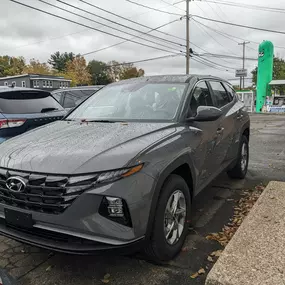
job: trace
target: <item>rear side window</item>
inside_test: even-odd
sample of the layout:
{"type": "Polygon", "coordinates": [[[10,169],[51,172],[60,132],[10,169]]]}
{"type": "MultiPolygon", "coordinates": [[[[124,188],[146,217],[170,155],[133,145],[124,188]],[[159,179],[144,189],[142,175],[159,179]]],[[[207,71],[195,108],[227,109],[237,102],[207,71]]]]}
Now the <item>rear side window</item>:
{"type": "Polygon", "coordinates": [[[220,108],[226,105],[231,101],[227,93],[227,92],[221,83],[222,82],[212,81],[211,80],[210,84],[212,88],[214,95],[216,103],[216,107],[220,108]]]}
{"type": "Polygon", "coordinates": [[[65,97],[64,102],[63,104],[64,108],[72,108],[78,105],[87,98],[91,95],[95,93],[98,90],[72,90],[64,92],[66,93],[65,97]]]}
{"type": "Polygon", "coordinates": [[[52,95],[59,103],[61,100],[61,98],[64,94],[64,92],[55,92],[57,93],[52,93],[52,95]]]}
{"type": "Polygon", "coordinates": [[[234,90],[229,84],[225,83],[224,84],[224,85],[230,97],[231,101],[235,98],[237,97],[236,92],[234,90]]]}
{"type": "Polygon", "coordinates": [[[8,114],[19,114],[40,113],[47,109],[52,109],[63,110],[62,106],[47,92],[40,92],[36,91],[28,92],[14,91],[16,92],[6,92],[0,93],[0,112],[8,114]]]}

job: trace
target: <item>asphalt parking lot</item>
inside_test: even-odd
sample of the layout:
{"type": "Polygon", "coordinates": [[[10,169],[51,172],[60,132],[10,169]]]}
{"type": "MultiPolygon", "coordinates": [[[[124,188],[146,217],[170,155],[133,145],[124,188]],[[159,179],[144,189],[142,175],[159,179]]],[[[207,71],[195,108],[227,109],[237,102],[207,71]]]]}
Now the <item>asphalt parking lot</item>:
{"type": "Polygon", "coordinates": [[[235,202],[241,196],[242,190],[250,189],[261,183],[265,184],[271,180],[285,181],[284,171],[285,167],[285,116],[279,115],[251,115],[250,163],[247,178],[243,181],[229,180],[226,175],[222,175],[197,197],[193,211],[192,229],[190,228],[186,244],[181,253],[175,260],[163,266],[154,265],[134,257],[104,257],[92,256],[84,257],[59,254],[24,245],[0,236],[0,267],[4,268],[22,284],[71,285],[94,285],[107,283],[116,285],[127,284],[137,285],[148,284],[158,285],[163,284],[204,284],[206,275],[213,264],[206,259],[210,253],[222,247],[215,241],[209,241],[205,237],[210,233],[219,231],[232,215],[235,202]],[[189,277],[200,268],[204,268],[206,273],[193,280],[189,277]]]}

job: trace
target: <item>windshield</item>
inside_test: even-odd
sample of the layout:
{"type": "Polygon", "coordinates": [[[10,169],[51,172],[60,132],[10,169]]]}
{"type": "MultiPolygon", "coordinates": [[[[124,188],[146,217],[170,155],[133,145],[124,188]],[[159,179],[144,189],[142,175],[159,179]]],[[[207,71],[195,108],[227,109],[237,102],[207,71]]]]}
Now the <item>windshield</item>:
{"type": "Polygon", "coordinates": [[[140,120],[173,120],[175,116],[185,90],[187,84],[173,83],[149,83],[144,83],[110,85],[100,90],[88,99],[70,114],[67,118],[69,120],[106,120],[117,121],[140,120]]]}

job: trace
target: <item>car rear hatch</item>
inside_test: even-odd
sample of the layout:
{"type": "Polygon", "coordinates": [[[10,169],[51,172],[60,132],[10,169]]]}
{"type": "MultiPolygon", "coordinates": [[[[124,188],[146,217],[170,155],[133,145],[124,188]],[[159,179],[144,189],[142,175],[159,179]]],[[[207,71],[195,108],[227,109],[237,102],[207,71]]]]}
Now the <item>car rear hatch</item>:
{"type": "Polygon", "coordinates": [[[5,137],[3,138],[12,137],[18,135],[32,129],[54,121],[59,120],[65,115],[65,112],[61,105],[47,92],[39,90],[31,91],[24,91],[12,91],[0,93],[0,137],[5,137]]]}

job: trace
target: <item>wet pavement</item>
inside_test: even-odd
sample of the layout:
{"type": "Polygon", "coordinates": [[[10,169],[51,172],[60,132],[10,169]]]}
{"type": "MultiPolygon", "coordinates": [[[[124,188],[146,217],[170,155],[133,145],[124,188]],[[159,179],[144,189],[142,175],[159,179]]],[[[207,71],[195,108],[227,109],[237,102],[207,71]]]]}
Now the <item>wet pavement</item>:
{"type": "Polygon", "coordinates": [[[221,248],[217,242],[208,240],[204,238],[210,233],[219,231],[232,215],[235,201],[239,199],[243,190],[249,189],[260,183],[266,183],[271,180],[285,181],[284,171],[285,167],[285,116],[277,115],[251,115],[250,162],[248,176],[244,181],[229,180],[226,175],[222,175],[210,186],[197,196],[193,213],[193,221],[183,251],[175,260],[164,266],[157,266],[134,257],[122,257],[74,256],[55,253],[24,245],[0,236],[0,267],[5,267],[10,274],[18,279],[19,284],[26,285],[30,284],[63,285],[97,285],[106,283],[117,285],[130,284],[134,285],[150,284],[154,285],[171,284],[204,284],[206,276],[213,264],[206,259],[210,253],[221,248]],[[189,277],[200,268],[204,268],[207,273],[195,279],[189,277]]]}

